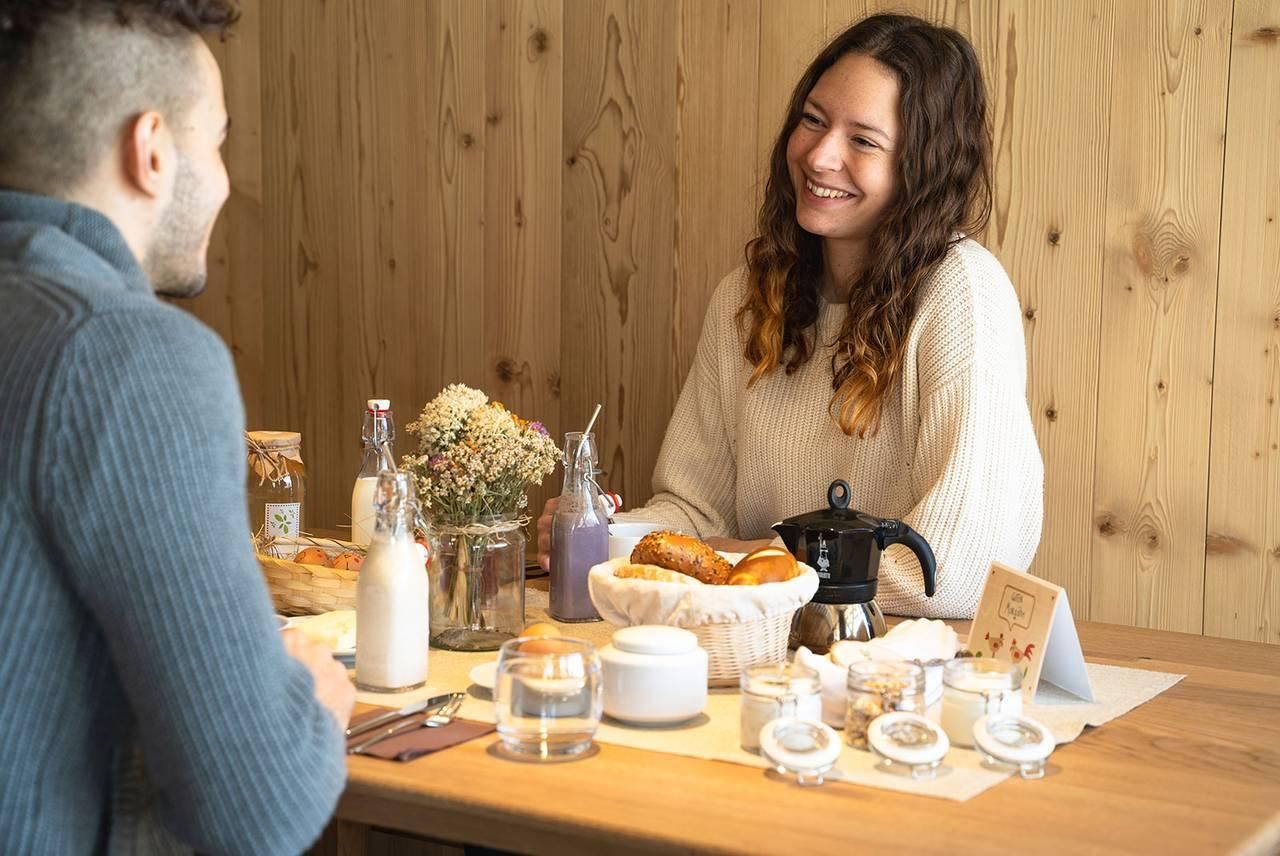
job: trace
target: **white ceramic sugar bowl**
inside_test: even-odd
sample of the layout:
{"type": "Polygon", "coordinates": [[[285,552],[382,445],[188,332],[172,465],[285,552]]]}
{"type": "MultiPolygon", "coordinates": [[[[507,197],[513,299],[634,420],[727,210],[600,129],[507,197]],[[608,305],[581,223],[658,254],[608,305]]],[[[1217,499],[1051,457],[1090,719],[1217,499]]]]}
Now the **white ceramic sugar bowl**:
{"type": "Polygon", "coordinates": [[[707,702],[708,654],[698,644],[696,634],[684,629],[659,625],[640,625],[619,629],[600,653],[603,670],[603,707],[606,714],[623,722],[646,724],[671,724],[685,721],[701,713],[707,702]]]}

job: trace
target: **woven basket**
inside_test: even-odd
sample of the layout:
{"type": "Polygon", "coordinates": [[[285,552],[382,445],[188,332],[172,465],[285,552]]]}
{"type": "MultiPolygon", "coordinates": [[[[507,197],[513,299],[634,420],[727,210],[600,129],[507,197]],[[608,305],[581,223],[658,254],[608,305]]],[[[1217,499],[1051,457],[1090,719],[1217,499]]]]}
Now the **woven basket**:
{"type": "Polygon", "coordinates": [[[708,654],[708,685],[713,687],[724,686],[739,686],[741,672],[749,666],[785,661],[787,656],[789,634],[795,610],[745,623],[707,624],[688,628],[697,635],[699,644],[708,654]]]}
{"type": "Polygon", "coordinates": [[[276,612],[286,615],[322,614],[333,610],[356,609],[356,588],[359,572],[294,562],[289,559],[304,547],[317,546],[324,550],[331,558],[356,546],[345,542],[329,539],[277,539],[270,547],[270,554],[259,552],[258,556],[276,612]]]}
{"type": "MultiPolygon", "coordinates": [[[[752,665],[778,662],[786,660],[791,623],[796,611],[814,595],[818,579],[814,571],[803,564],[801,577],[760,587],[736,586],[693,586],[637,579],[617,579],[612,572],[630,560],[623,556],[591,568],[588,579],[591,598],[601,615],[616,626],[643,624],[667,624],[688,629],[698,637],[699,644],[708,654],[708,686],[737,686],[743,669],[752,665]]],[[[733,563],[742,557],[736,554],[722,554],[733,563]]]]}

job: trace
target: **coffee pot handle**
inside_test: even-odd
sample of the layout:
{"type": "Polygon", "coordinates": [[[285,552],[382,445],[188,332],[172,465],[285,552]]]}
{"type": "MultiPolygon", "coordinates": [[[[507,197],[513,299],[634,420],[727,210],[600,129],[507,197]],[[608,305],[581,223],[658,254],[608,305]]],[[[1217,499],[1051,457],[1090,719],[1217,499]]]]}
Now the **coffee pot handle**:
{"type": "Polygon", "coordinates": [[[936,561],[933,551],[924,537],[906,523],[896,521],[884,521],[876,530],[877,540],[882,551],[888,544],[901,543],[912,551],[920,562],[926,596],[931,597],[935,594],[936,584],[936,561]]]}

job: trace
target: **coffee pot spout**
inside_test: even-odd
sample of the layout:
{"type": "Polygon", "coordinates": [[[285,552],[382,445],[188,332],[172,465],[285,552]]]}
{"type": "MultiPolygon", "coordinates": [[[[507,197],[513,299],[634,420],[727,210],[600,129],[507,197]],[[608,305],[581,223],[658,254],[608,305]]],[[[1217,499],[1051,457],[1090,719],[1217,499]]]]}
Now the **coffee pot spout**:
{"type": "Polygon", "coordinates": [[[796,554],[799,543],[802,530],[800,526],[785,521],[773,524],[772,528],[782,539],[787,548],[792,554],[796,554]]]}

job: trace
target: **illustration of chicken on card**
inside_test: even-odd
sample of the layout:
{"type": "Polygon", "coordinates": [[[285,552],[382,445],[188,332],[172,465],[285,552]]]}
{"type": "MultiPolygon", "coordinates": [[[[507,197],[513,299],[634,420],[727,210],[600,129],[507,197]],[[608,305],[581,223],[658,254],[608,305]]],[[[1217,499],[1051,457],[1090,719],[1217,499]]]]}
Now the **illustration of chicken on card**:
{"type": "Polygon", "coordinates": [[[1093,695],[1065,589],[997,562],[989,570],[970,634],[968,648],[975,656],[1002,659],[1022,666],[1024,671],[1023,686],[1024,701],[1031,702],[1042,679],[1088,701],[1093,701],[1093,695]]]}

